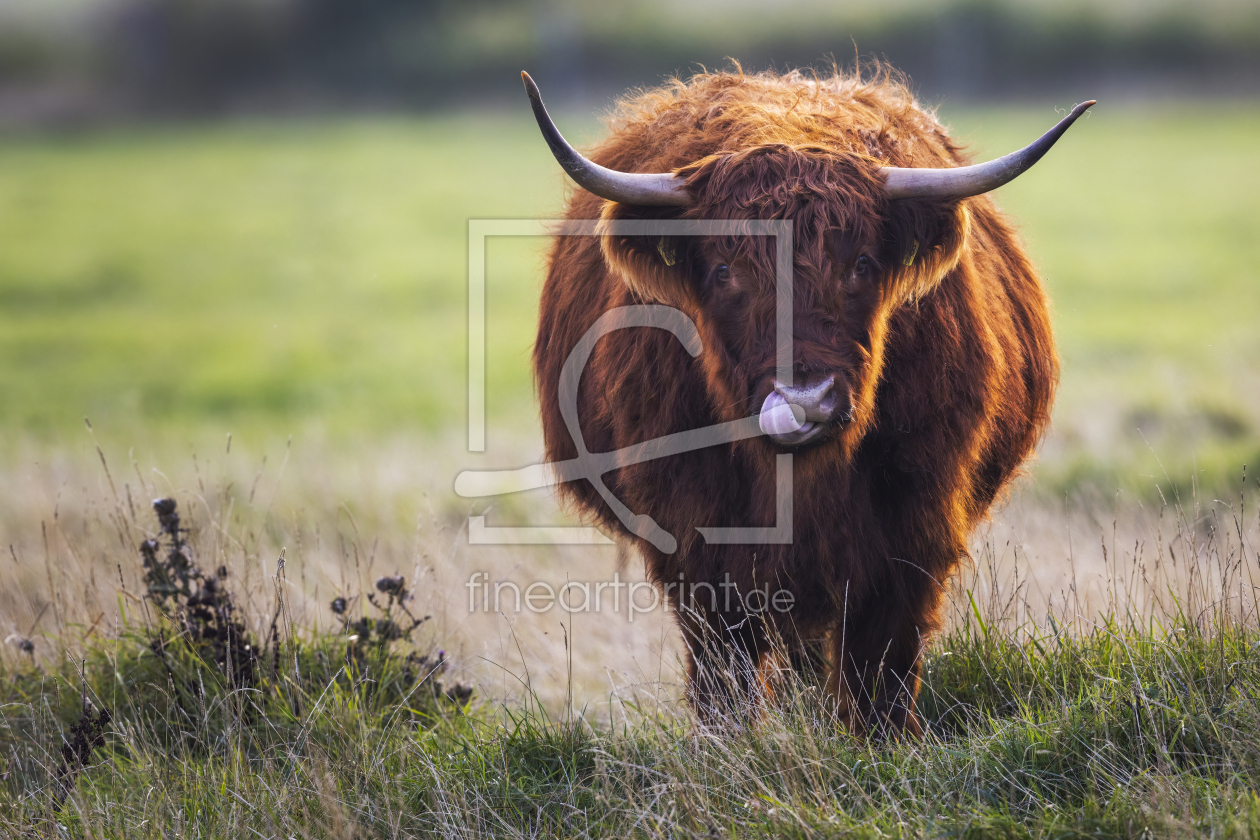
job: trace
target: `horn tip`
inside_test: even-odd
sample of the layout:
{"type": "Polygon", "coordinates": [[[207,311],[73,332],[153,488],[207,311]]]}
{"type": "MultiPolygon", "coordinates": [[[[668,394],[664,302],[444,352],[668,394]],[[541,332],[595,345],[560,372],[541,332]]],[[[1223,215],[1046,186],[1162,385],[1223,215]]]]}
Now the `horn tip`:
{"type": "MultiPolygon", "coordinates": [[[[541,98],[541,93],[537,85],[529,74],[522,71],[521,76],[525,91],[537,119],[541,120],[547,117],[541,98]]],[[[545,127],[543,132],[546,133],[545,127]]]]}

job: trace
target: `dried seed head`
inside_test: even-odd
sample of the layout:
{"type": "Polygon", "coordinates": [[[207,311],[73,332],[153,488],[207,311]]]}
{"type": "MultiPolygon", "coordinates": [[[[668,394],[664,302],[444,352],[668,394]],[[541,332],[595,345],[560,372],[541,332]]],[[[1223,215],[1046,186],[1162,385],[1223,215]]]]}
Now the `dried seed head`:
{"type": "Polygon", "coordinates": [[[375,584],[376,588],[381,592],[394,595],[400,595],[405,592],[405,580],[403,576],[398,575],[396,576],[385,576],[378,579],[375,584]]]}
{"type": "Polygon", "coordinates": [[[331,608],[334,613],[338,615],[341,615],[345,613],[347,606],[347,600],[343,597],[336,597],[331,603],[331,608]]]}
{"type": "Polygon", "coordinates": [[[180,519],[176,510],[177,504],[173,498],[161,498],[153,501],[153,507],[158,517],[160,525],[163,531],[174,536],[178,531],[180,519]]]}

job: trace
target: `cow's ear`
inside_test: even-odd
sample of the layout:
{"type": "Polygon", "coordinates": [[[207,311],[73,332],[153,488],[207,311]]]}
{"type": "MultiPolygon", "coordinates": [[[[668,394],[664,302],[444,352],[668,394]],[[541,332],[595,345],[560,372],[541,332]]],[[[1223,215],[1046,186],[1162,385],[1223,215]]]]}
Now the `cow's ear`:
{"type": "Polygon", "coordinates": [[[891,266],[896,284],[908,298],[921,296],[929,292],[958,264],[969,236],[970,216],[965,202],[930,200],[904,199],[891,202],[884,240],[886,264],[891,266]]]}
{"type": "Polygon", "coordinates": [[[639,298],[644,300],[678,306],[694,299],[688,280],[693,237],[660,235],[627,235],[616,230],[615,222],[677,219],[681,209],[676,207],[651,207],[605,202],[598,231],[605,260],[639,298]]]}

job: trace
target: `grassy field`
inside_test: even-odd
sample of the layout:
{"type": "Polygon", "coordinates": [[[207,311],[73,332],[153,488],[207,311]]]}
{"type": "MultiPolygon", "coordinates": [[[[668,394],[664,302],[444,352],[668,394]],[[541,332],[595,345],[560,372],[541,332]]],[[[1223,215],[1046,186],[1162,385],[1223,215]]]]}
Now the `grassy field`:
{"type": "MultiPolygon", "coordinates": [[[[366,429],[433,432],[449,425],[464,403],[466,225],[469,218],[547,214],[559,204],[559,180],[533,148],[526,123],[486,117],[448,120],[127,130],[101,135],[6,142],[1,157],[0,305],[5,429],[50,440],[65,439],[89,414],[103,435],[141,437],[147,432],[326,427],[348,438],[366,429]]],[[[491,291],[498,350],[529,345],[537,278],[516,260],[491,291]]],[[[514,410],[529,399],[528,379],[516,369],[490,379],[496,395],[514,410]]]]}
{"type": "MultiPolygon", "coordinates": [[[[1260,832],[1260,641],[1256,627],[1256,470],[1260,468],[1260,145],[1260,108],[1245,104],[1110,106],[1105,101],[1030,175],[996,194],[1020,226],[1051,291],[1065,368],[1053,430],[1028,481],[972,542],[977,563],[952,591],[948,634],[930,647],[921,744],[857,743],[817,716],[811,686],[787,686],[755,729],[724,740],[696,735],[682,710],[677,638],[667,617],[472,610],[465,585],[474,572],[517,583],[641,579],[640,563],[610,547],[470,546],[465,516],[484,511],[490,524],[564,521],[546,497],[502,497],[487,511],[450,492],[460,468],[526,462],[540,451],[528,365],[543,242],[491,240],[488,263],[488,453],[465,452],[467,219],[554,216],[565,184],[524,115],[462,115],[424,119],[149,127],[0,140],[0,553],[0,792],[0,835],[380,837],[432,835],[575,836],[1253,836],[1260,832]],[[203,652],[154,653],[162,621],[147,602],[138,546],[158,531],[147,500],[176,497],[202,569],[227,568],[243,627],[268,654],[251,686],[234,690],[203,652]],[[376,578],[397,573],[416,595],[416,654],[447,650],[445,681],[476,683],[472,705],[406,695],[408,645],[353,672],[339,670],[347,643],[328,602],[347,596],[357,618],[376,578]],[[60,749],[82,710],[83,693],[114,713],[103,744],[65,786],[60,749]]],[[[959,109],[946,104],[941,113],[981,157],[1019,147],[1055,119],[1053,108],[959,109]]],[[[566,132],[598,136],[589,118],[568,116],[566,132]]]]}
{"type": "MultiPolygon", "coordinates": [[[[142,594],[136,554],[93,539],[129,582],[118,594],[121,622],[95,637],[99,625],[65,624],[48,652],[0,658],[0,832],[10,836],[125,837],[543,837],[1255,837],[1260,828],[1260,636],[1256,624],[1259,522],[1225,517],[1214,531],[1187,510],[1169,509],[1167,529],[1147,556],[1113,554],[1109,603],[1091,611],[1074,596],[1051,604],[983,559],[953,590],[952,628],[927,651],[920,709],[927,730],[923,740],[897,743],[853,739],[820,711],[817,686],[787,678],[753,710],[759,723],[718,736],[694,729],[672,685],[645,680],[616,684],[596,703],[574,705],[574,695],[550,703],[536,692],[529,669],[515,672],[516,700],[449,698],[453,678],[433,666],[434,639],[417,634],[414,659],[400,645],[366,645],[338,628],[326,606],[323,623],[295,614],[286,593],[297,570],[275,569],[266,577],[220,579],[237,598],[262,650],[248,680],[216,665],[214,646],[186,641],[142,594]]],[[[252,524],[222,512],[210,523],[192,517],[194,553],[207,568],[252,524]]],[[[157,532],[149,516],[118,505],[99,526],[157,532]]],[[[568,616],[565,649],[591,646],[593,639],[568,616]]]]}
{"type": "MultiPolygon", "coordinates": [[[[245,832],[284,837],[608,837],[1253,837],[1260,829],[1255,780],[1260,768],[1254,733],[1257,724],[1255,635],[1230,636],[1221,647],[1196,636],[1188,645],[1124,645],[1100,635],[1084,641],[1013,644],[954,639],[953,660],[935,660],[927,696],[944,708],[942,733],[910,745],[870,745],[840,735],[804,703],[786,703],[768,714],[758,729],[727,738],[689,736],[685,719],[668,709],[646,718],[633,708],[621,726],[593,728],[573,719],[550,720],[535,710],[478,715],[450,708],[421,728],[396,721],[364,701],[363,685],[328,687],[294,680],[256,708],[269,714],[267,725],[246,721],[228,702],[214,717],[192,714],[166,739],[153,736],[151,697],[106,691],[97,701],[114,703],[117,729],[55,819],[64,837],[226,837],[245,832]],[[1066,673],[1079,687],[1064,689],[1059,680],[1066,673]]],[[[15,836],[24,828],[52,831],[46,807],[56,784],[48,771],[0,824],[15,836]]],[[[11,734],[28,736],[44,750],[57,740],[56,705],[14,723],[11,734]]],[[[75,718],[80,698],[68,673],[63,691],[39,693],[75,718]]],[[[100,670],[131,666],[134,653],[122,648],[100,670]]],[[[10,697],[29,687],[29,676],[10,697]]]]}
{"type": "MultiPolygon", "coordinates": [[[[394,121],[143,128],[67,137],[11,138],[0,142],[0,423],[5,447],[33,439],[57,448],[79,439],[82,417],[91,417],[101,438],[129,449],[156,440],[217,446],[228,432],[257,449],[289,434],[359,444],[365,437],[430,436],[464,424],[466,347],[466,220],[554,216],[564,184],[524,113],[394,121]]],[[[1247,105],[1110,106],[1103,102],[1033,175],[999,191],[997,201],[1019,221],[1051,291],[1065,366],[1055,423],[1040,476],[1056,494],[1085,477],[1133,489],[1160,474],[1155,455],[1180,481],[1202,468],[1215,484],[1260,453],[1260,334],[1260,240],[1253,234],[1260,219],[1260,109],[1247,105]]],[[[488,398],[492,430],[532,432],[534,412],[527,361],[536,309],[541,242],[491,239],[488,257],[488,398]]],[[[1017,148],[1054,119],[1051,107],[975,111],[945,106],[943,116],[980,156],[1017,148]]],[[[570,131],[597,137],[596,125],[568,118],[570,131]]]]}

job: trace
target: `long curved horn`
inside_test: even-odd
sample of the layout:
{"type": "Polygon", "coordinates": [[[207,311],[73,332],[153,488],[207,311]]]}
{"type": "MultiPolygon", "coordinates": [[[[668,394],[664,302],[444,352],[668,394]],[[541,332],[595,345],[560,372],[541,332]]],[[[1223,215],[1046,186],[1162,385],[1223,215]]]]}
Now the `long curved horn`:
{"type": "Polygon", "coordinates": [[[522,72],[521,76],[537,122],[550,149],[561,166],[578,185],[604,199],[630,204],[656,206],[685,206],[692,202],[685,188],[685,181],[669,173],[656,174],[616,172],[599,165],[583,157],[563,137],[547,113],[536,85],[527,73],[522,72]]]}
{"type": "Polygon", "coordinates": [[[946,169],[883,167],[879,171],[885,175],[887,194],[893,199],[916,198],[964,199],[993,190],[1013,180],[1040,160],[1071,125],[1096,101],[1090,100],[1077,105],[1071,113],[1035,142],[1020,150],[982,164],[946,169]]]}

